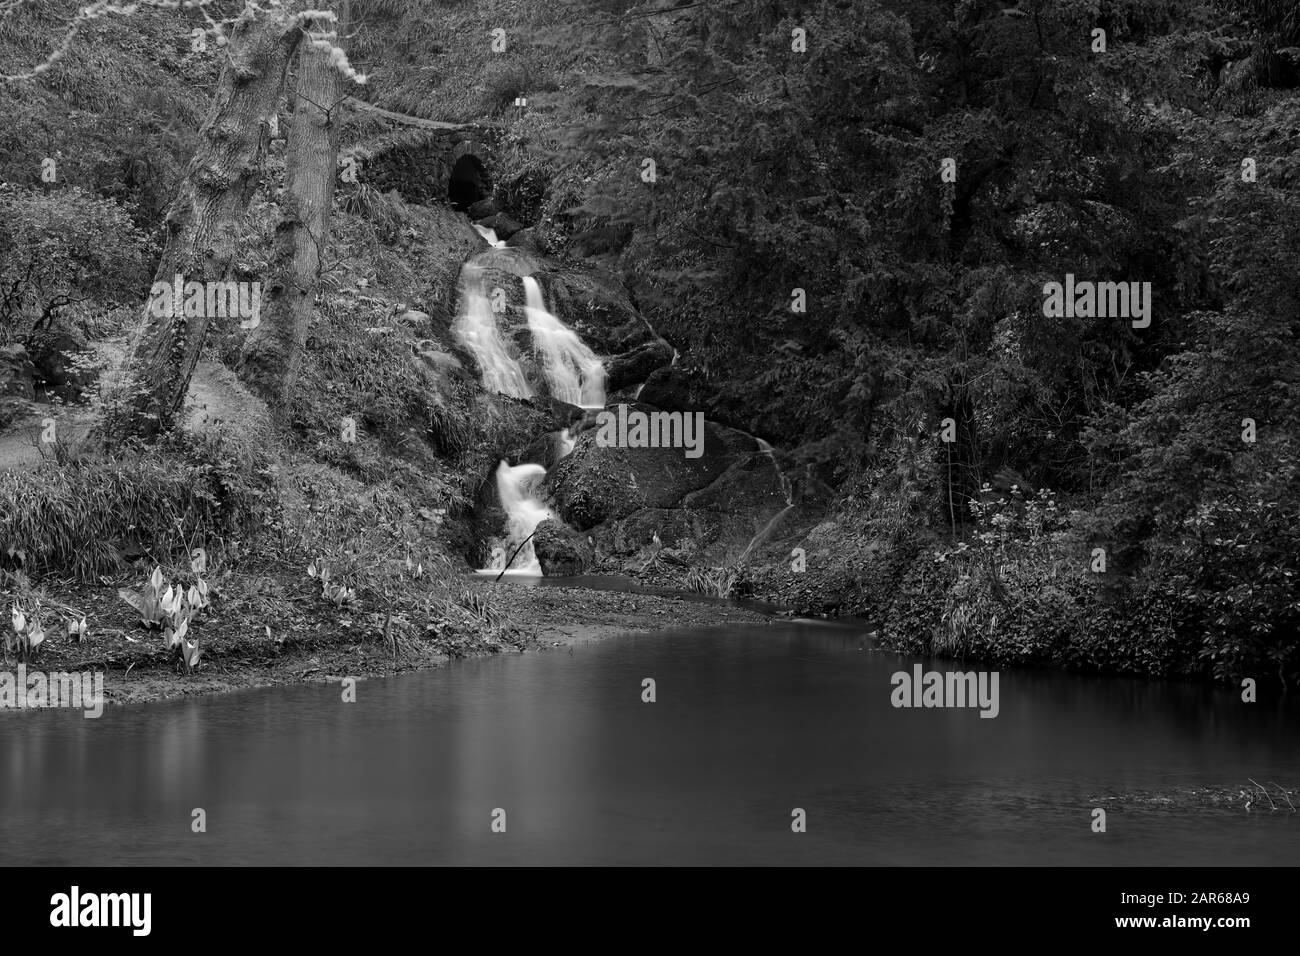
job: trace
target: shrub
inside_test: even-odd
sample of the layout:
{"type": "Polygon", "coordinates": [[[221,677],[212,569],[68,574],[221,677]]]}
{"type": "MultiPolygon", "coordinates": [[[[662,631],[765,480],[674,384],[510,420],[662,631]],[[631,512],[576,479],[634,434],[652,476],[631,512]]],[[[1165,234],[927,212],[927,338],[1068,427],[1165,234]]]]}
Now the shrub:
{"type": "Polygon", "coordinates": [[[114,301],[134,298],[147,280],[147,244],[143,233],[133,224],[127,210],[111,200],[95,198],[75,186],[45,193],[36,191],[0,192],[0,336],[5,341],[25,341],[33,330],[48,326],[62,309],[91,297],[114,301]]]}

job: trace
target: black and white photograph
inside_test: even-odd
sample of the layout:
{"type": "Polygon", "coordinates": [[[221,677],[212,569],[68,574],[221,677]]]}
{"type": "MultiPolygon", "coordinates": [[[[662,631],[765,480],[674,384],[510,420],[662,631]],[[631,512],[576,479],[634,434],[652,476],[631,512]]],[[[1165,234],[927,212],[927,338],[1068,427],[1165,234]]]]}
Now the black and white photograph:
{"type": "Polygon", "coordinates": [[[1300,856],[1300,4],[1274,0],[0,0],[0,875],[27,894],[11,921],[78,945],[226,933],[245,893],[295,909],[331,886],[356,886],[355,908],[442,906],[460,894],[395,872],[418,867],[494,871],[472,894],[546,893],[550,876],[503,884],[515,870],[889,868],[872,919],[927,919],[964,891],[1001,893],[1073,937],[1286,945],[1269,907],[1300,856]]]}

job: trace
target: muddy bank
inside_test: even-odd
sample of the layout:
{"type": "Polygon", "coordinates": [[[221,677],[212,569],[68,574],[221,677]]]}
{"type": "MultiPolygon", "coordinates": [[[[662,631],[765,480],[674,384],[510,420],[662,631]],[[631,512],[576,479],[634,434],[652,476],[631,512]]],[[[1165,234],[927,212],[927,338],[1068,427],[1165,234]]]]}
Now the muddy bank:
{"type": "Polygon", "coordinates": [[[543,648],[657,630],[746,624],[764,628],[773,618],[760,612],[720,602],[709,603],[683,598],[648,594],[601,591],[575,587],[518,585],[504,581],[488,587],[491,594],[498,595],[514,621],[527,633],[530,643],[543,648]]]}
{"type": "Polygon", "coordinates": [[[62,634],[53,634],[28,663],[28,671],[103,671],[105,704],[135,703],[305,682],[339,683],[343,678],[364,679],[439,667],[455,660],[501,653],[518,653],[671,628],[747,624],[762,628],[770,618],[757,612],[720,603],[706,603],[673,597],[467,579],[464,589],[483,598],[481,622],[470,620],[421,625],[418,613],[369,613],[363,610],[339,611],[311,598],[286,595],[282,583],[266,577],[228,590],[224,602],[203,626],[205,654],[200,665],[189,675],[167,652],[157,631],[143,629],[111,588],[93,588],[64,598],[102,623],[85,643],[72,643],[62,634]],[[278,593],[281,615],[270,633],[257,611],[271,593],[278,593]]]}

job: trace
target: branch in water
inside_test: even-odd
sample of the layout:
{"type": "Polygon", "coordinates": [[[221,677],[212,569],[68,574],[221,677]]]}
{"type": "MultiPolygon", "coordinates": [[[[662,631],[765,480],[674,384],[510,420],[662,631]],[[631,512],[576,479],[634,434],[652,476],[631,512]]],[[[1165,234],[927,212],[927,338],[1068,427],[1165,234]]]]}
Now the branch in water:
{"type": "Polygon", "coordinates": [[[494,581],[494,583],[499,581],[523,547],[536,534],[536,527],[520,544],[508,560],[503,568],[494,581]]]}

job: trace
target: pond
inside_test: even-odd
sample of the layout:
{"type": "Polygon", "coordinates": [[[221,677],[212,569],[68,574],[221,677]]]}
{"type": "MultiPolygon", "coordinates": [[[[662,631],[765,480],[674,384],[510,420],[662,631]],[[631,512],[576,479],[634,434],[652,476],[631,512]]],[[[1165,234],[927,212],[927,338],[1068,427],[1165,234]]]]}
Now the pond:
{"type": "MultiPolygon", "coordinates": [[[[861,627],[784,622],[768,625],[666,632],[458,663],[435,671],[357,682],[355,703],[344,703],[337,683],[282,687],[106,710],[98,721],[54,710],[0,713],[0,862],[11,865],[192,864],[1291,864],[1300,856],[1300,813],[1159,802],[1197,788],[1244,789],[1250,778],[1294,788],[1300,781],[1296,714],[1274,704],[1243,704],[1230,689],[1036,672],[1001,672],[997,717],[985,720],[976,708],[895,708],[891,676],[918,662],[869,647],[861,627]],[[1108,807],[1106,833],[1091,832],[1093,806],[1108,807]],[[1136,792],[1153,796],[1140,802],[1098,802],[1136,792]],[[190,829],[197,807],[206,815],[206,833],[190,829]],[[796,808],[806,815],[806,832],[791,832],[796,808]],[[655,702],[643,702],[643,679],[654,679],[655,702]],[[495,810],[504,810],[505,832],[492,832],[495,810]]],[[[921,662],[940,671],[961,669],[953,662],[921,662]]]]}

